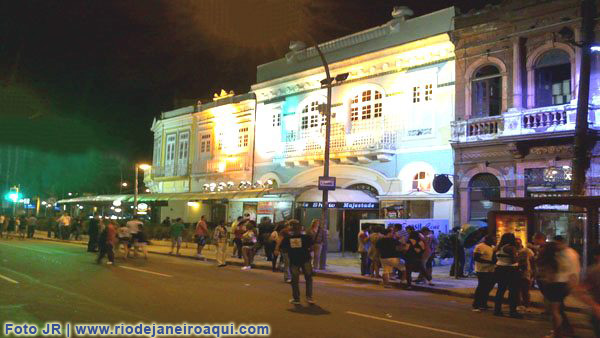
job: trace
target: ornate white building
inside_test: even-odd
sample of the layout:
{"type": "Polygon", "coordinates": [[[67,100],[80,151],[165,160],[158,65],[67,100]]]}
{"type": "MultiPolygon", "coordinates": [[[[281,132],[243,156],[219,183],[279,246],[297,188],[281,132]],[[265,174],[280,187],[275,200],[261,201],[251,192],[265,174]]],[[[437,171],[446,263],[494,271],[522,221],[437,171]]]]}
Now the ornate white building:
{"type": "MultiPolygon", "coordinates": [[[[455,9],[450,8],[411,19],[406,15],[409,10],[396,11],[393,20],[384,25],[320,44],[333,76],[348,73],[347,79],[334,83],[332,95],[331,158],[331,176],[336,176],[338,188],[365,192],[336,191],[337,202],[376,202],[371,210],[350,211],[339,208],[337,212],[332,212],[330,233],[334,238],[345,224],[348,239],[358,232],[358,219],[383,217],[412,218],[438,218],[452,220],[452,193],[438,194],[432,190],[432,181],[435,174],[453,174],[453,157],[450,142],[450,124],[454,119],[454,48],[449,36],[455,9]]],[[[320,85],[326,74],[316,50],[312,47],[289,52],[284,58],[259,66],[257,73],[258,83],[251,87],[257,98],[255,169],[255,178],[262,180],[275,180],[280,187],[308,187],[316,185],[319,176],[323,174],[324,128],[325,119],[319,108],[326,100],[326,90],[320,85]]],[[[319,209],[301,208],[318,204],[298,203],[297,216],[308,222],[319,215],[319,209]]],[[[319,193],[308,191],[298,197],[297,202],[321,202],[319,193]]]]}

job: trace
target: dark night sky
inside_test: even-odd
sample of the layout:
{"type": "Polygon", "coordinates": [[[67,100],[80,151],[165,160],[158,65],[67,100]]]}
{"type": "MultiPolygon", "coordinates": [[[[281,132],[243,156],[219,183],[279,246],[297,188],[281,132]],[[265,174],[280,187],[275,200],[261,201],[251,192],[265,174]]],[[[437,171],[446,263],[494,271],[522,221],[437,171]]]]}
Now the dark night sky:
{"type": "Polygon", "coordinates": [[[125,157],[147,160],[151,158],[152,141],[149,129],[153,118],[163,111],[173,109],[174,99],[207,99],[222,88],[243,94],[254,82],[257,65],[284,56],[290,40],[308,40],[307,33],[321,42],[388,22],[393,5],[407,5],[419,15],[455,4],[464,11],[484,6],[485,1],[464,1],[325,0],[319,1],[297,0],[146,0],[96,1],[0,0],[0,143],[26,144],[41,148],[50,146],[69,152],[78,152],[91,148],[116,151],[125,157]]]}

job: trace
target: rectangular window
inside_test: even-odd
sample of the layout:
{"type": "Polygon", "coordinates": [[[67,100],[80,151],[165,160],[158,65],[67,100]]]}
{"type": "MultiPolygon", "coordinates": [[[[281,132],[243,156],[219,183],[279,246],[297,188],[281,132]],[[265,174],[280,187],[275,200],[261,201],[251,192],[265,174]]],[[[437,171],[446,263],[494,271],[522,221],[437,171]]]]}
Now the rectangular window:
{"type": "Polygon", "coordinates": [[[370,105],[366,105],[362,107],[362,120],[370,119],[371,117],[371,107],[370,105]]]}
{"type": "Polygon", "coordinates": [[[209,153],[211,148],[211,135],[209,134],[205,134],[201,136],[200,151],[202,153],[209,153]]]}
{"type": "Polygon", "coordinates": [[[155,138],[154,142],[153,165],[156,166],[160,166],[161,162],[162,150],[162,137],[157,137],[159,138],[155,138]]]}
{"type": "Polygon", "coordinates": [[[310,128],[313,128],[318,126],[319,124],[319,115],[314,114],[316,115],[310,115],[310,128]]]}
{"type": "Polygon", "coordinates": [[[301,121],[301,129],[308,129],[308,116],[302,116],[301,121]]]}
{"type": "Polygon", "coordinates": [[[433,84],[426,84],[425,87],[425,95],[424,97],[425,101],[432,101],[433,99],[433,84]]]}
{"type": "Polygon", "coordinates": [[[357,121],[359,118],[359,114],[358,107],[352,107],[350,117],[351,117],[351,121],[357,121]]]}
{"type": "Polygon", "coordinates": [[[279,127],[281,124],[281,114],[279,113],[274,113],[272,117],[272,126],[275,127],[279,127]]]}
{"type": "Polygon", "coordinates": [[[180,133],[179,138],[179,151],[178,158],[180,161],[185,160],[188,158],[189,152],[189,132],[184,132],[186,133],[180,133]]]}
{"type": "Polygon", "coordinates": [[[222,150],[223,146],[223,132],[220,132],[219,134],[218,143],[218,147],[217,145],[218,150],[222,150]]]}
{"type": "Polygon", "coordinates": [[[374,117],[377,118],[382,116],[382,104],[380,101],[379,103],[375,103],[374,108],[374,117]]]}
{"type": "Polygon", "coordinates": [[[238,147],[240,148],[247,147],[248,145],[248,127],[244,127],[246,128],[241,128],[239,129],[238,140],[238,147]]]}
{"type": "Polygon", "coordinates": [[[375,94],[374,99],[377,100],[381,99],[382,97],[382,95],[380,91],[376,91],[375,94]]]}
{"type": "Polygon", "coordinates": [[[362,92],[362,102],[367,102],[371,100],[371,90],[367,90],[362,92]]]}
{"type": "Polygon", "coordinates": [[[413,103],[419,103],[420,101],[420,86],[417,86],[413,87],[413,103]]]}

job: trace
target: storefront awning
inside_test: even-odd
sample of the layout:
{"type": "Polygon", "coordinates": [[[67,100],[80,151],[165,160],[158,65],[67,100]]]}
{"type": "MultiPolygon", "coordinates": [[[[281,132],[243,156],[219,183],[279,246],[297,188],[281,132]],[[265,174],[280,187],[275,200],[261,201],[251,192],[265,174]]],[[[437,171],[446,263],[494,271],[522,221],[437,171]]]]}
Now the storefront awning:
{"type": "MultiPolygon", "coordinates": [[[[245,199],[267,197],[283,197],[288,196],[292,198],[302,193],[307,188],[277,188],[273,189],[258,189],[239,191],[205,192],[195,193],[168,193],[138,194],[138,202],[146,202],[144,203],[187,200],[192,201],[211,200],[234,199],[245,199]]],[[[58,201],[59,204],[72,204],[76,203],[85,204],[112,204],[113,201],[118,200],[124,203],[134,203],[134,195],[129,194],[127,195],[109,195],[87,196],[66,199],[58,201]]]]}

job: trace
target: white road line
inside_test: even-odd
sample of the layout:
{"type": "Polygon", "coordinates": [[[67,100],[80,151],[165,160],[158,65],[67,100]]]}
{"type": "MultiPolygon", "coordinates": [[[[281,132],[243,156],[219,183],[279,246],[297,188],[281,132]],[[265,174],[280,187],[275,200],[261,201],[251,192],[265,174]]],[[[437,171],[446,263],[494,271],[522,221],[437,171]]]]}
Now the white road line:
{"type": "Polygon", "coordinates": [[[12,283],[17,284],[19,284],[19,282],[10,278],[0,274],[0,278],[12,283]]]}
{"type": "Polygon", "coordinates": [[[118,267],[130,270],[152,274],[161,276],[166,277],[174,277],[171,275],[169,275],[151,271],[136,268],[120,265],[118,267]]]}
{"type": "Polygon", "coordinates": [[[365,314],[358,313],[350,311],[346,311],[347,314],[358,316],[366,318],[379,320],[397,324],[407,326],[428,330],[446,334],[464,337],[475,338],[482,338],[480,337],[451,331],[425,326],[420,325],[406,322],[398,321],[390,319],[373,316],[365,314]]]}

